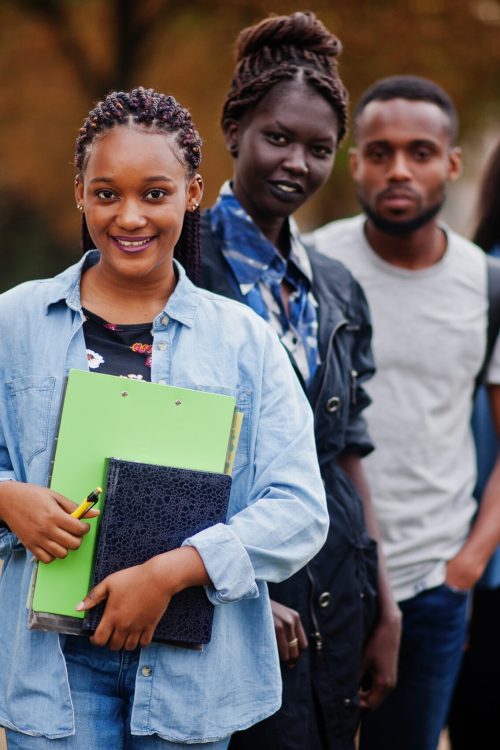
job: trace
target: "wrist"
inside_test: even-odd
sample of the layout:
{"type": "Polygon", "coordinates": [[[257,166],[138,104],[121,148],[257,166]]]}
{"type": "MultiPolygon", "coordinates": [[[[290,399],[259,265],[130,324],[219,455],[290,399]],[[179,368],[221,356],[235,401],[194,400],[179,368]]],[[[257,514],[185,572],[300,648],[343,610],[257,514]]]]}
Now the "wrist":
{"type": "Polygon", "coordinates": [[[172,596],[188,587],[203,585],[207,585],[210,581],[201,557],[194,547],[187,546],[178,548],[154,557],[145,563],[161,590],[172,596]]]}

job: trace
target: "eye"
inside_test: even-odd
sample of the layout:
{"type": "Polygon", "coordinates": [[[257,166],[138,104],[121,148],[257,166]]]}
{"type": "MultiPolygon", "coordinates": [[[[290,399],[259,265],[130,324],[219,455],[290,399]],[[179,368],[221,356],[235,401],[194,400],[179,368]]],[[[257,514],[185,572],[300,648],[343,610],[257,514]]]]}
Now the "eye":
{"type": "Polygon", "coordinates": [[[332,148],[321,144],[317,144],[312,147],[311,150],[314,156],[320,159],[326,159],[330,157],[333,153],[332,148]]]}
{"type": "Polygon", "coordinates": [[[369,160],[374,163],[379,163],[383,161],[387,156],[387,152],[385,148],[374,146],[367,150],[366,155],[369,160]]]}
{"type": "Polygon", "coordinates": [[[104,200],[106,201],[111,200],[116,197],[112,190],[106,189],[100,189],[102,190],[97,190],[95,193],[96,197],[100,200],[104,200]]]}
{"type": "Polygon", "coordinates": [[[424,162],[429,160],[432,157],[433,153],[431,149],[424,146],[420,146],[415,149],[413,153],[415,159],[420,162],[424,162]]]}
{"type": "Polygon", "coordinates": [[[274,145],[279,146],[283,146],[287,145],[288,141],[287,137],[283,133],[270,131],[272,132],[266,133],[266,136],[270,142],[274,145]]]}
{"type": "Polygon", "coordinates": [[[145,196],[145,199],[155,202],[159,201],[167,195],[167,191],[157,188],[155,188],[148,191],[145,196]]]}

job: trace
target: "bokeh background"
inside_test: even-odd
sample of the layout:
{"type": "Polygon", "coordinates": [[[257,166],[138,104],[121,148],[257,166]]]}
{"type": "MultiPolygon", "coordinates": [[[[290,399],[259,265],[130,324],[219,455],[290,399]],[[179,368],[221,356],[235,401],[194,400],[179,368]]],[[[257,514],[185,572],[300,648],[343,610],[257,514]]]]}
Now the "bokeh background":
{"type": "MultiPolygon", "coordinates": [[[[229,176],[232,168],[219,131],[219,115],[231,74],[233,42],[239,29],[271,12],[284,13],[310,8],[341,38],[344,46],[340,69],[353,100],[378,77],[402,72],[429,76],[444,86],[455,99],[461,118],[465,168],[462,180],[451,189],[445,217],[459,232],[470,233],[474,219],[475,191],[482,167],[500,130],[500,0],[365,0],[261,3],[243,0],[0,0],[0,291],[26,279],[54,274],[79,255],[79,218],[73,201],[73,147],[78,128],[92,104],[111,89],[144,85],[172,93],[190,109],[204,140],[205,205],[210,205],[222,180],[229,176]]],[[[347,170],[347,142],[339,154],[331,181],[299,216],[299,222],[306,230],[333,218],[355,213],[356,203],[347,170]]]]}
{"type": "MultiPolygon", "coordinates": [[[[73,146],[79,128],[90,107],[109,90],[143,85],[171,93],[190,109],[204,140],[203,174],[206,185],[204,205],[212,204],[222,180],[231,175],[231,165],[219,129],[219,115],[233,67],[233,46],[238,30],[270,13],[287,13],[297,10],[313,10],[342,40],[344,47],[340,69],[353,101],[377,78],[398,73],[424,75],[438,81],[455,99],[461,121],[460,141],[464,152],[464,177],[451,187],[444,218],[457,230],[470,235],[474,222],[477,186],[483,168],[500,133],[500,0],[314,0],[310,2],[255,2],[243,0],[0,0],[0,292],[25,279],[52,275],[78,258],[80,220],[73,197],[73,146]]],[[[356,202],[347,170],[347,142],[339,154],[332,178],[297,218],[304,229],[357,212],[356,202]]],[[[0,749],[4,747],[0,729],[0,749]]]]}

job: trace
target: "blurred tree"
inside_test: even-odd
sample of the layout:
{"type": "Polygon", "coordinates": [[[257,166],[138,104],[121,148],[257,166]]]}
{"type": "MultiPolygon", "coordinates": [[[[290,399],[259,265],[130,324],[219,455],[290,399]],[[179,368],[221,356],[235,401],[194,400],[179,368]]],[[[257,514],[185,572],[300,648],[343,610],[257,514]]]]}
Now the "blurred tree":
{"type": "MultiPolygon", "coordinates": [[[[219,131],[219,114],[232,71],[232,47],[239,29],[272,11],[285,14],[305,7],[300,1],[274,0],[272,7],[259,0],[91,0],[0,0],[0,289],[31,274],[52,273],[54,266],[47,259],[54,257],[59,268],[77,255],[79,217],[74,207],[72,158],[74,139],[89,107],[110,89],[146,85],[172,93],[190,110],[205,140],[203,171],[206,183],[205,206],[213,200],[222,180],[230,175],[232,166],[219,131]],[[27,266],[29,257],[37,258],[38,266],[27,266]],[[23,253],[20,249],[13,237],[22,238],[23,253]]],[[[357,0],[334,4],[329,0],[316,0],[308,5],[342,40],[344,49],[340,67],[353,101],[376,78],[396,73],[411,73],[432,77],[448,90],[457,103],[466,137],[496,126],[500,108],[498,81],[500,77],[500,0],[357,0]]],[[[347,148],[340,152],[332,179],[299,217],[305,228],[357,209],[347,169],[347,148]]]]}

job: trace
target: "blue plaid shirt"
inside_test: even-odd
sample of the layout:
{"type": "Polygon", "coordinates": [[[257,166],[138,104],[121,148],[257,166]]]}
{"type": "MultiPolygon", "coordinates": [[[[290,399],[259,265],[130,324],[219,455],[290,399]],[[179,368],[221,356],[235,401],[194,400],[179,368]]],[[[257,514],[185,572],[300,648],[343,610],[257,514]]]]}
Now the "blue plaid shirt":
{"type": "Polygon", "coordinates": [[[258,314],[270,323],[293,358],[306,384],[310,385],[319,362],[317,338],[318,330],[316,303],[311,291],[312,277],[310,264],[294,221],[290,219],[290,251],[287,259],[282,257],[275,246],[264,236],[236,198],[229,182],[225,182],[221,190],[218,199],[211,211],[211,230],[222,239],[222,252],[233,273],[246,303],[258,314]],[[281,292],[281,285],[285,280],[292,290],[288,302],[288,313],[285,308],[281,292]]]}

